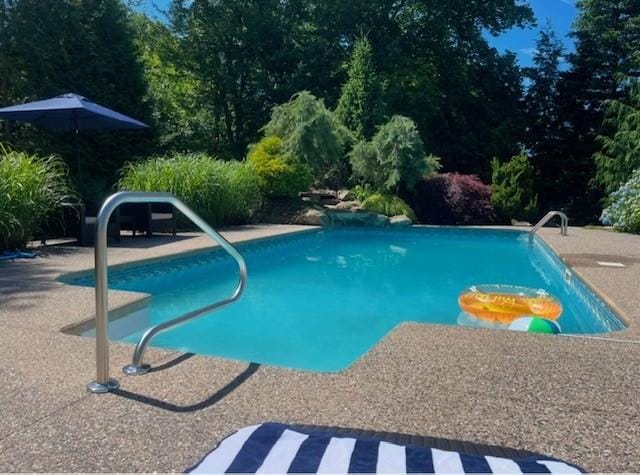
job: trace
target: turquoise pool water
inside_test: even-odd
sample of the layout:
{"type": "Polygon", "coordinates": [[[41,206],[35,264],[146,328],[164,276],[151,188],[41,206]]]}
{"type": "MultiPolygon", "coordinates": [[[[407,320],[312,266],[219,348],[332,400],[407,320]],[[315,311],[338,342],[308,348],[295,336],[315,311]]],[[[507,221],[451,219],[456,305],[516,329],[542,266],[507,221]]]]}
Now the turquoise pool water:
{"type": "MultiPolygon", "coordinates": [[[[402,230],[343,229],[308,233],[240,246],[248,265],[249,279],[246,292],[236,304],[160,334],[152,342],[152,346],[313,371],[336,371],[346,368],[365,353],[399,323],[410,321],[458,326],[460,314],[457,299],[461,291],[475,284],[505,284],[544,289],[561,301],[564,311],[558,321],[564,333],[601,333],[622,329],[623,325],[608,308],[577,278],[565,280],[566,267],[539,239],[529,248],[526,233],[508,231],[417,228],[402,230]]],[[[113,271],[109,275],[109,288],[145,292],[152,295],[147,317],[149,325],[175,317],[230,294],[237,279],[234,262],[218,250],[193,256],[113,271]]],[[[94,285],[92,276],[67,280],[73,285],[94,285]]],[[[125,342],[136,342],[142,330],[121,337],[125,342]]]]}

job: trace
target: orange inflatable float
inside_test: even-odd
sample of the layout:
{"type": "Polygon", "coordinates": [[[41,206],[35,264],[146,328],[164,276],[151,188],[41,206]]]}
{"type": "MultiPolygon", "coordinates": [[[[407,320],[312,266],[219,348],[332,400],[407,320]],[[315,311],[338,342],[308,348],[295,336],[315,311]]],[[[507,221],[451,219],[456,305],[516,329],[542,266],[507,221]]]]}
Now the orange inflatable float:
{"type": "Polygon", "coordinates": [[[460,294],[458,301],[461,309],[468,314],[485,321],[506,325],[523,316],[536,316],[555,321],[562,313],[562,305],[554,298],[542,290],[535,290],[522,287],[504,286],[475,286],[460,294]]]}

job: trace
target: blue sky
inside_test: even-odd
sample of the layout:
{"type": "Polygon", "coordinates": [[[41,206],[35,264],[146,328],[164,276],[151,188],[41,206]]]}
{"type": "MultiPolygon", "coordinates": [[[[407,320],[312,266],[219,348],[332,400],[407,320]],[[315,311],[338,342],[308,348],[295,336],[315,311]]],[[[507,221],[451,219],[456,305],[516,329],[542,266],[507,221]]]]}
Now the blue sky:
{"type": "Polygon", "coordinates": [[[529,0],[537,20],[538,26],[532,29],[514,29],[496,38],[489,38],[490,42],[501,51],[508,50],[517,53],[519,61],[522,66],[528,66],[532,64],[532,57],[535,52],[535,42],[540,28],[545,25],[546,21],[550,21],[558,37],[564,42],[566,52],[573,51],[573,42],[567,35],[577,14],[575,6],[575,0],[529,0]]]}
{"type": "MultiPolygon", "coordinates": [[[[572,42],[567,36],[576,15],[575,0],[529,0],[538,22],[538,27],[526,30],[514,29],[496,38],[489,37],[489,42],[501,51],[509,50],[515,52],[518,56],[519,61],[522,66],[528,66],[532,64],[532,57],[535,51],[535,42],[540,27],[544,25],[549,18],[557,34],[565,43],[567,51],[572,51],[572,42]]],[[[169,0],[141,0],[141,8],[153,16],[157,16],[156,6],[162,9],[168,5],[169,0]]]]}

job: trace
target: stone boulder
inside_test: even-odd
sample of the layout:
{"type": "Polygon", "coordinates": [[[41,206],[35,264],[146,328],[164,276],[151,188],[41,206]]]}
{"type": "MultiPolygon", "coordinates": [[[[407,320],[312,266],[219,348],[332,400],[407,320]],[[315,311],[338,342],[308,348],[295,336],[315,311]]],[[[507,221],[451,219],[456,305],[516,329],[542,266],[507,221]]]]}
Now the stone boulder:
{"type": "Polygon", "coordinates": [[[341,211],[353,211],[355,212],[361,209],[360,207],[360,203],[357,201],[342,201],[332,207],[334,210],[341,211]]]}
{"type": "Polygon", "coordinates": [[[385,227],[389,226],[390,222],[389,218],[387,216],[380,214],[375,214],[374,226],[379,227],[385,227]]]}
{"type": "Polygon", "coordinates": [[[404,215],[399,215],[391,217],[389,220],[389,225],[392,227],[407,227],[412,225],[413,224],[411,219],[407,216],[403,214],[404,215]]]}
{"type": "Polygon", "coordinates": [[[328,223],[328,219],[327,214],[323,211],[315,209],[309,209],[303,214],[298,216],[295,220],[295,224],[309,225],[318,226],[324,226],[328,223]]]}
{"type": "Polygon", "coordinates": [[[354,201],[356,198],[354,194],[351,190],[346,189],[342,189],[337,192],[337,198],[342,201],[354,201]]]}
{"type": "Polygon", "coordinates": [[[388,226],[389,221],[387,217],[385,216],[370,212],[332,211],[328,214],[331,226],[353,226],[376,227],[384,227],[388,226]]]}

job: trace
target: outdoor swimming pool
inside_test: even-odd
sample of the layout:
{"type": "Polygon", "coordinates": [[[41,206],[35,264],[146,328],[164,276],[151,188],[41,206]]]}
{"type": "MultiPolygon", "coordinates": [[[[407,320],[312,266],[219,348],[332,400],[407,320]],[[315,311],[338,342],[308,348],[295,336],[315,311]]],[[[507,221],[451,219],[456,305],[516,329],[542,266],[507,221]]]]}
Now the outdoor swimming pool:
{"type": "MultiPolygon", "coordinates": [[[[513,231],[435,228],[412,228],[403,230],[344,229],[312,232],[240,245],[239,249],[247,261],[249,276],[247,290],[238,303],[157,335],[151,346],[312,371],[339,371],[352,364],[397,325],[406,321],[451,325],[461,323],[458,295],[474,284],[501,284],[543,289],[561,301],[564,310],[558,321],[564,333],[603,333],[625,328],[612,311],[577,278],[567,279],[565,266],[538,237],[529,248],[527,233],[513,231]]],[[[113,270],[109,274],[109,288],[143,292],[152,296],[142,322],[132,333],[117,336],[123,341],[134,343],[148,326],[173,318],[227,296],[234,288],[237,278],[236,265],[223,251],[217,250],[165,261],[113,270]]],[[[93,285],[93,276],[81,276],[64,280],[76,285],[93,285]]]]}

